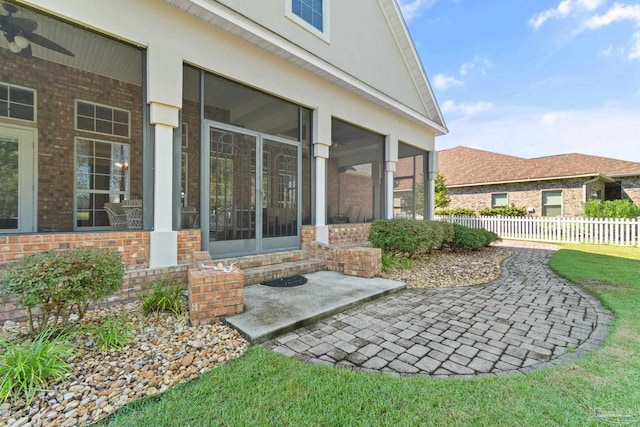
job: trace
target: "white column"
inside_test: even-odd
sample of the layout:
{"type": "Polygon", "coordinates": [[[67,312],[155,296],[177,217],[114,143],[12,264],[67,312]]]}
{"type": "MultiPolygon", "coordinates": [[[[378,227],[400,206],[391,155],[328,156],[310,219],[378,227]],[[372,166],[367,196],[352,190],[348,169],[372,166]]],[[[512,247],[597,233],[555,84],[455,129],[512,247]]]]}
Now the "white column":
{"type": "Polygon", "coordinates": [[[389,219],[393,218],[394,188],[394,180],[398,159],[398,140],[395,136],[390,134],[385,137],[385,158],[386,162],[385,173],[386,183],[385,192],[386,196],[385,205],[386,209],[385,218],[389,219]]]}
{"type": "Polygon", "coordinates": [[[314,131],[313,137],[315,164],[315,213],[316,235],[316,241],[326,244],[329,244],[329,234],[326,215],[327,209],[327,160],[329,157],[329,148],[331,144],[331,117],[327,109],[321,108],[316,108],[313,115],[314,131]]]}
{"type": "Polygon", "coordinates": [[[158,45],[150,45],[147,51],[147,96],[150,107],[150,121],[154,128],[154,225],[153,230],[150,234],[150,268],[177,265],[177,232],[172,229],[173,159],[173,132],[179,123],[179,112],[182,102],[182,56],[174,51],[158,45]]]}

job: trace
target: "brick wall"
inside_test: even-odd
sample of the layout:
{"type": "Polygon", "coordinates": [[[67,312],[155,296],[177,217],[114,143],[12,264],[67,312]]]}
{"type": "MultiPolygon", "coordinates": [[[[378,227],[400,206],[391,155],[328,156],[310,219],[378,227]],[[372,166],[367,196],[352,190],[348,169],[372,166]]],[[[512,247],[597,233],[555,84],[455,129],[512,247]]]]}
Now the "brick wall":
{"type": "Polygon", "coordinates": [[[228,273],[211,269],[190,269],[188,273],[189,293],[189,313],[191,322],[193,326],[217,322],[220,317],[242,312],[244,308],[243,290],[244,286],[244,273],[235,266],[232,271],[228,273]]]}
{"type": "MultiPolygon", "coordinates": [[[[94,138],[98,140],[130,144],[130,190],[132,199],[141,199],[142,192],[142,87],[32,57],[28,58],[14,54],[5,49],[0,49],[0,81],[37,90],[37,122],[32,125],[38,128],[37,166],[38,170],[38,230],[43,231],[73,231],[74,175],[74,137],[94,138]],[[130,110],[130,139],[75,130],[75,99],[130,110]]],[[[19,122],[24,126],[31,126],[25,122],[19,122]]]]}
{"type": "MultiPolygon", "coordinates": [[[[535,211],[534,215],[542,216],[542,192],[549,190],[563,190],[563,216],[577,217],[582,215],[582,203],[584,199],[584,191],[583,186],[587,179],[569,179],[560,181],[540,181],[518,184],[504,184],[481,186],[470,188],[449,188],[448,191],[451,201],[448,207],[453,208],[464,207],[479,210],[491,207],[491,195],[495,193],[508,193],[508,204],[518,207],[533,207],[535,211]]],[[[593,188],[599,188],[596,182],[593,188]]],[[[604,195],[604,186],[602,188],[604,195]]]]}
{"type": "Polygon", "coordinates": [[[369,232],[371,223],[365,223],[363,224],[339,224],[329,225],[329,244],[348,244],[368,241],[369,232]]]}

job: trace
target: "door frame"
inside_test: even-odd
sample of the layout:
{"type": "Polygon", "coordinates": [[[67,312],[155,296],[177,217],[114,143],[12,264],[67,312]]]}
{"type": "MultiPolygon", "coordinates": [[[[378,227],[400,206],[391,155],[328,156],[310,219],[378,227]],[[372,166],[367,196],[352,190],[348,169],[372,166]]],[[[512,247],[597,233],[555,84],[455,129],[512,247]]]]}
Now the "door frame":
{"type": "Polygon", "coordinates": [[[37,185],[38,181],[37,158],[37,128],[27,127],[4,123],[0,123],[0,136],[6,136],[10,138],[17,138],[19,146],[18,185],[19,189],[18,204],[18,228],[11,230],[0,230],[0,233],[9,233],[13,234],[22,233],[31,233],[37,231],[37,185]]]}
{"type": "Polygon", "coordinates": [[[302,189],[302,143],[300,142],[231,125],[210,120],[203,120],[202,126],[201,147],[201,193],[200,197],[201,209],[201,226],[203,249],[208,251],[214,257],[239,256],[299,249],[301,244],[301,233],[302,207],[301,203],[302,189]],[[223,243],[250,241],[255,239],[234,240],[219,242],[210,241],[209,217],[211,212],[210,199],[210,149],[211,143],[210,136],[213,129],[223,131],[237,133],[253,137],[256,145],[255,186],[255,224],[256,234],[254,247],[250,249],[240,243],[223,243]],[[262,201],[264,196],[263,179],[263,150],[264,140],[272,142],[295,146],[297,149],[296,232],[294,236],[264,238],[263,229],[262,201]],[[216,244],[223,246],[219,252],[211,246],[216,244]],[[265,239],[269,239],[271,244],[264,245],[265,239]]]}

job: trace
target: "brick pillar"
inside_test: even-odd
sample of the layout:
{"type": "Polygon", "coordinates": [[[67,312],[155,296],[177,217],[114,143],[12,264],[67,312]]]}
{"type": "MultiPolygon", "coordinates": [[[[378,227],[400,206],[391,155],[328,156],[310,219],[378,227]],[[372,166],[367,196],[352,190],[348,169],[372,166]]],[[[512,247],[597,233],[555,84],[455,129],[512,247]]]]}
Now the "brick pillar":
{"type": "Polygon", "coordinates": [[[381,249],[377,248],[355,247],[357,248],[344,249],[344,274],[349,275],[370,278],[377,276],[381,273],[381,249]]]}
{"type": "Polygon", "coordinates": [[[193,268],[189,270],[189,307],[191,324],[195,326],[217,322],[220,317],[240,313],[244,308],[243,298],[244,274],[240,269],[234,266],[232,271],[228,273],[207,268],[193,268]]]}

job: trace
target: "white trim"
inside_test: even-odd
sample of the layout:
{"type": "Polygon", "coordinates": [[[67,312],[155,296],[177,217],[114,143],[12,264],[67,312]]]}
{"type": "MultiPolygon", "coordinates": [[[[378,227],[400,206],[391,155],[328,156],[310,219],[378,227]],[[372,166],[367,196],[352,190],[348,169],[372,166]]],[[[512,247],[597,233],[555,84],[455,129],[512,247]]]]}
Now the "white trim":
{"type": "Polygon", "coordinates": [[[329,44],[331,43],[330,37],[330,0],[323,0],[323,8],[322,15],[323,22],[322,26],[323,28],[322,32],[301,17],[294,13],[293,14],[292,0],[285,0],[285,16],[304,29],[329,44]]]}
{"type": "Polygon", "coordinates": [[[483,186],[489,185],[506,184],[512,184],[532,182],[557,180],[572,179],[586,178],[593,177],[599,177],[606,180],[610,180],[610,182],[616,181],[604,175],[598,174],[583,174],[581,175],[558,176],[552,177],[530,178],[524,179],[520,179],[500,181],[495,181],[483,182],[464,184],[453,184],[451,185],[447,184],[447,188],[463,188],[483,186]]]}

